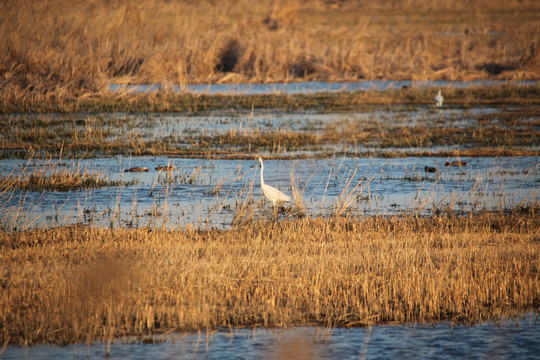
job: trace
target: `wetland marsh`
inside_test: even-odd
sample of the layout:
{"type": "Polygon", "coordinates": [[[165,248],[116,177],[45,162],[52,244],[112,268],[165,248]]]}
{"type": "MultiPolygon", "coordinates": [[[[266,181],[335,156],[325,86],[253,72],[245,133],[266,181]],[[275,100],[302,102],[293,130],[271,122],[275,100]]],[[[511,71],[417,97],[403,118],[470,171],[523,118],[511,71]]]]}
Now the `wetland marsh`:
{"type": "Polygon", "coordinates": [[[226,228],[240,220],[239,208],[266,209],[259,188],[260,180],[254,159],[260,154],[267,160],[267,180],[295,197],[285,215],[292,218],[299,216],[327,216],[339,209],[354,216],[411,213],[427,215],[442,211],[457,211],[461,213],[510,209],[519,205],[536,206],[540,177],[538,163],[540,117],[535,107],[508,106],[436,109],[432,106],[372,105],[356,112],[336,112],[261,110],[244,111],[224,110],[195,115],[177,113],[23,114],[4,116],[12,131],[2,133],[3,227],[10,229],[22,229],[34,226],[97,225],[102,226],[143,226],[162,224],[176,227],[189,225],[226,228]],[[43,183],[40,188],[30,182],[40,177],[56,180],[57,187],[43,183]],[[62,185],[61,174],[66,178],[80,177],[80,183],[62,185]],[[126,171],[133,167],[147,167],[149,171],[140,173],[126,171]],[[445,166],[453,161],[464,161],[464,166],[445,166]],[[167,171],[155,169],[170,165],[174,167],[167,171]]]}
{"type": "MultiPolygon", "coordinates": [[[[285,328],[309,325],[332,329],[446,321],[468,324],[531,315],[531,328],[536,327],[540,281],[538,187],[540,181],[538,104],[500,103],[469,106],[449,104],[437,109],[433,104],[355,104],[355,96],[333,97],[314,93],[292,107],[227,107],[185,112],[10,113],[1,115],[0,201],[2,262],[0,279],[7,290],[1,300],[2,340],[5,344],[22,345],[87,343],[89,353],[121,354],[125,351],[147,351],[112,344],[124,338],[134,343],[154,343],[160,339],[192,343],[158,335],[204,329],[205,355],[212,357],[214,329],[246,327],[285,328]],[[261,194],[257,155],[265,158],[265,181],[291,196],[292,201],[275,209],[261,194]],[[343,106],[329,106],[327,100],[340,98],[343,106]]],[[[332,353],[334,346],[348,347],[351,354],[359,352],[356,342],[345,339],[333,342],[329,334],[327,346],[319,349],[321,355],[332,353]]],[[[521,332],[515,341],[536,344],[521,332]]],[[[256,97],[246,96],[240,102],[255,104],[256,97]]],[[[233,346],[252,347],[251,341],[243,340],[233,346]]],[[[282,95],[272,95],[270,103],[279,103],[282,95]]],[[[17,356],[14,348],[7,347],[6,356],[17,356]]],[[[57,355],[71,357],[70,349],[57,355]]],[[[201,354],[199,348],[188,348],[194,354],[201,354]]],[[[164,352],[181,350],[165,346],[164,352]]]]}
{"type": "Polygon", "coordinates": [[[2,2],[0,8],[9,20],[0,24],[0,358],[161,357],[351,357],[534,357],[540,344],[537,327],[540,304],[540,171],[539,2],[527,0],[431,3],[424,0],[394,2],[282,0],[273,2],[213,1],[74,2],[57,1],[2,2]],[[261,193],[257,156],[264,157],[266,182],[291,196],[291,202],[274,207],[261,193]],[[443,107],[436,107],[433,99],[439,89],[444,95],[443,107]]]}

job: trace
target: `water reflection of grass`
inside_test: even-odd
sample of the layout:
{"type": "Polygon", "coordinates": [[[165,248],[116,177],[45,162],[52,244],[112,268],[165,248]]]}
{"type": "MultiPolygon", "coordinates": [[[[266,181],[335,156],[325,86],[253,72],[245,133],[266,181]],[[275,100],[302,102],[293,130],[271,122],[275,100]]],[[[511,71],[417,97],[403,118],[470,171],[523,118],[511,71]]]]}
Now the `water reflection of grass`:
{"type": "Polygon", "coordinates": [[[0,292],[0,342],[16,345],[31,345],[44,342],[61,344],[111,339],[125,335],[159,334],[182,329],[210,329],[220,326],[286,326],[319,324],[327,326],[359,326],[382,323],[430,322],[448,319],[457,322],[473,322],[538,310],[540,281],[538,274],[540,246],[538,240],[540,221],[538,209],[525,208],[516,213],[490,213],[464,217],[443,215],[426,218],[414,216],[371,217],[358,221],[342,216],[274,222],[255,222],[226,231],[211,230],[142,228],[133,230],[74,227],[33,230],[12,233],[0,232],[0,283],[4,291],[0,292]]]}

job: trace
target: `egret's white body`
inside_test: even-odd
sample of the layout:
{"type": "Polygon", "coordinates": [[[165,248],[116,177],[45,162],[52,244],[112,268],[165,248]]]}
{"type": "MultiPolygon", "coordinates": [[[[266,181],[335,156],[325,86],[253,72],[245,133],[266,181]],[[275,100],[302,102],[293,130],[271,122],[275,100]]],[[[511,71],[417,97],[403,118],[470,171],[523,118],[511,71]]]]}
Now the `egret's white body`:
{"type": "Polygon", "coordinates": [[[443,103],[444,98],[443,97],[441,93],[441,90],[439,90],[437,95],[435,97],[436,105],[437,107],[441,107],[443,103]]]}
{"type": "Polygon", "coordinates": [[[277,202],[286,202],[290,201],[290,197],[285,194],[279,190],[271,186],[264,183],[263,173],[264,167],[262,158],[258,157],[257,160],[261,166],[261,188],[266,198],[273,202],[274,207],[277,202]]]}

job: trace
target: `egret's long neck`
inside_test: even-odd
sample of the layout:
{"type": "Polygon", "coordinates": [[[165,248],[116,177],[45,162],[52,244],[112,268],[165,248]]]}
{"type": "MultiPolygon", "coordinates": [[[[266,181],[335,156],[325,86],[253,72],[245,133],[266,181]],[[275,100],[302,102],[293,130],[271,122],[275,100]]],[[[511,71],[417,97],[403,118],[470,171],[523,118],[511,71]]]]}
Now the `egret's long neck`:
{"type": "Polygon", "coordinates": [[[262,161],[261,163],[260,161],[261,166],[261,170],[260,175],[261,173],[261,187],[264,184],[263,173],[264,166],[262,161]]]}

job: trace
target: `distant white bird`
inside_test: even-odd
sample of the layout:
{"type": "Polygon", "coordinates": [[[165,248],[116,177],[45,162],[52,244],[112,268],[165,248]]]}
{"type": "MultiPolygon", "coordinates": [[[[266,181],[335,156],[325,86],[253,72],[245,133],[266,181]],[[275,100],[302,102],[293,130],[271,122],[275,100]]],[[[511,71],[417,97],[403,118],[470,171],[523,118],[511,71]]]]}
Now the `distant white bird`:
{"type": "Polygon", "coordinates": [[[443,97],[441,93],[441,90],[439,90],[437,95],[435,97],[436,105],[437,107],[441,107],[443,103],[444,98],[443,97]]]}
{"type": "Polygon", "coordinates": [[[257,160],[261,166],[261,188],[266,198],[273,202],[274,207],[277,202],[286,202],[290,201],[290,197],[285,194],[279,190],[271,186],[264,183],[263,174],[264,167],[262,158],[260,156],[257,160]]]}

